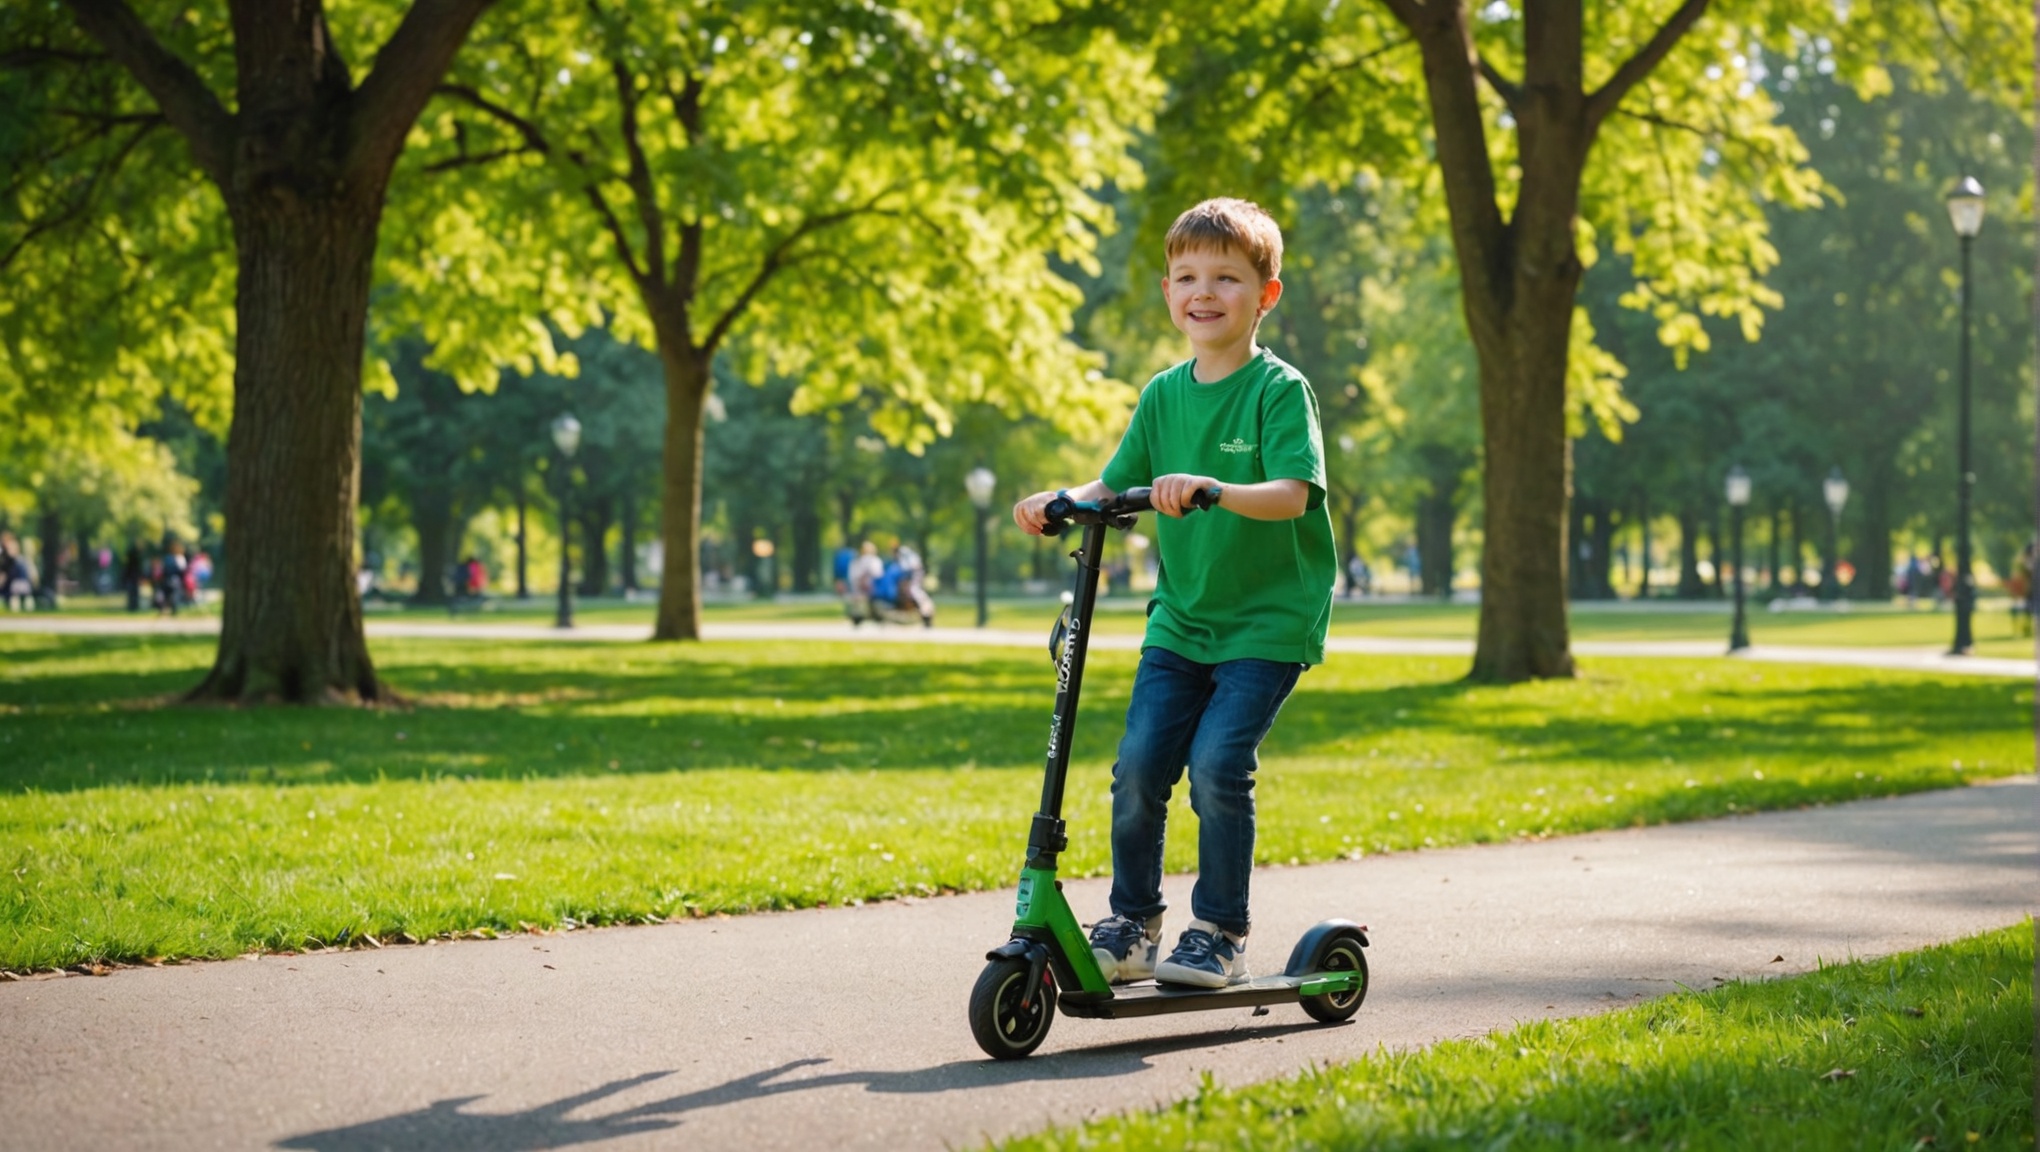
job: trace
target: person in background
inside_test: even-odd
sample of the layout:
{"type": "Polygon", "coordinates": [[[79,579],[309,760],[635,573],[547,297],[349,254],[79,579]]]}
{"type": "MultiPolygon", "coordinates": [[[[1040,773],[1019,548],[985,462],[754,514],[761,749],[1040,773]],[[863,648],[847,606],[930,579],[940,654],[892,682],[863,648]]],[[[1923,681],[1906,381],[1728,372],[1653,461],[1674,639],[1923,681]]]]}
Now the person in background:
{"type": "Polygon", "coordinates": [[[159,563],[159,569],[155,585],[155,606],[159,615],[176,616],[180,608],[189,567],[183,542],[173,537],[159,563]]]}

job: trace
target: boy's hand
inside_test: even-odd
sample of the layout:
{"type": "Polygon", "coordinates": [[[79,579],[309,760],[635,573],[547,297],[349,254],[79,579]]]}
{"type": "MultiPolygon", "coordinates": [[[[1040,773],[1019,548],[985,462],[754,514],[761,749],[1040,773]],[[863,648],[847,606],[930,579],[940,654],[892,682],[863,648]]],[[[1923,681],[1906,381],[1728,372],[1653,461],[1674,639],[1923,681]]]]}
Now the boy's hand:
{"type": "Polygon", "coordinates": [[[1046,523],[1045,508],[1058,494],[1053,491],[1043,491],[1027,496],[1013,506],[1013,518],[1016,524],[1029,535],[1040,536],[1046,523]]]}
{"type": "MultiPolygon", "coordinates": [[[[1045,508],[1059,493],[1055,491],[1045,491],[1033,494],[1016,503],[1013,510],[1013,517],[1016,524],[1029,534],[1039,536],[1046,522],[1045,508]]],[[[1066,490],[1066,494],[1074,501],[1100,501],[1113,493],[1103,484],[1102,480],[1094,480],[1066,490]]]]}
{"type": "Polygon", "coordinates": [[[1156,477],[1151,486],[1150,503],[1157,512],[1179,518],[1194,507],[1190,501],[1197,491],[1224,487],[1219,481],[1209,476],[1176,473],[1156,477]]]}

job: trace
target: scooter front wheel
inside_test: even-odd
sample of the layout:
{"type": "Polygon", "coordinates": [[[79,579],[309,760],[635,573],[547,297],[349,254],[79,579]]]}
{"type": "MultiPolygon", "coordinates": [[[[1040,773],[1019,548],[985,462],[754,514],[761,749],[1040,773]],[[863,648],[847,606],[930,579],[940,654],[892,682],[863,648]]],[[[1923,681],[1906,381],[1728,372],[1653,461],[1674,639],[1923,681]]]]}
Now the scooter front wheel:
{"type": "Polygon", "coordinates": [[[1025,995],[1030,966],[1025,960],[1001,958],[988,963],[978,979],[970,997],[969,1017],[972,1034],[983,1051],[995,1059],[1007,1060],[1026,1057],[1042,1044],[1054,1019],[1056,991],[1052,974],[1045,966],[1031,998],[1025,995]]]}

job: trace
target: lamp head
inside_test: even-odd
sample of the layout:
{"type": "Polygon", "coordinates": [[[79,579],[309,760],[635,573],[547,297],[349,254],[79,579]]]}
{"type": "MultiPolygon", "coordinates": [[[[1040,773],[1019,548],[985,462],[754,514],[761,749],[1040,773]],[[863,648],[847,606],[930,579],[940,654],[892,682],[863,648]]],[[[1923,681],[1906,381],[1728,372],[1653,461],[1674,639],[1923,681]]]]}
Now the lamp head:
{"type": "Polygon", "coordinates": [[[1725,493],[1728,503],[1734,507],[1741,508],[1748,504],[1751,496],[1752,484],[1750,476],[1741,465],[1737,463],[1727,474],[1725,482],[1725,493]]]}
{"type": "Polygon", "coordinates": [[[577,450],[582,437],[582,424],[570,413],[564,413],[551,424],[551,434],[555,444],[564,456],[571,458],[577,450]]]}
{"type": "Polygon", "coordinates": [[[1837,466],[1832,469],[1829,475],[1823,483],[1823,493],[1825,501],[1833,515],[1839,516],[1848,499],[1849,485],[1837,466]]]}
{"type": "Polygon", "coordinates": [[[996,476],[987,468],[980,466],[970,471],[965,478],[966,490],[973,505],[982,511],[989,507],[996,484],[996,476]]]}
{"type": "Polygon", "coordinates": [[[1946,202],[1952,224],[1958,235],[1964,238],[1972,238],[1979,233],[1985,215],[1985,196],[1983,186],[1973,177],[1965,176],[1950,193],[1946,202]]]}

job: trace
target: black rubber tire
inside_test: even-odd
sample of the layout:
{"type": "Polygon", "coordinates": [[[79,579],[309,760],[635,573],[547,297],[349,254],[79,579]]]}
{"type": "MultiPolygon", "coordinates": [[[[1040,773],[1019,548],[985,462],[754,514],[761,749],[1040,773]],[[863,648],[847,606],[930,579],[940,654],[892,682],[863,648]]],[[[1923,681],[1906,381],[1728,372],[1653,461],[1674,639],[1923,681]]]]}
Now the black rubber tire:
{"type": "Polygon", "coordinates": [[[1343,1022],[1355,1015],[1364,999],[1368,985],[1367,965],[1362,944],[1356,936],[1340,933],[1326,940],[1311,959],[1310,968],[1313,972],[1359,971],[1361,984],[1355,991],[1304,997],[1299,1002],[1305,1012],[1315,1020],[1327,1023],[1343,1022]]]}
{"type": "Polygon", "coordinates": [[[978,978],[969,1001],[969,1017],[972,1034],[982,1050],[995,1059],[1006,1060],[1025,1058],[1038,1048],[1047,1035],[1055,1015],[1056,991],[1052,974],[1045,968],[1028,1012],[1021,1012],[1022,987],[1026,981],[1030,964],[1020,959],[998,959],[989,963],[978,978]]]}

